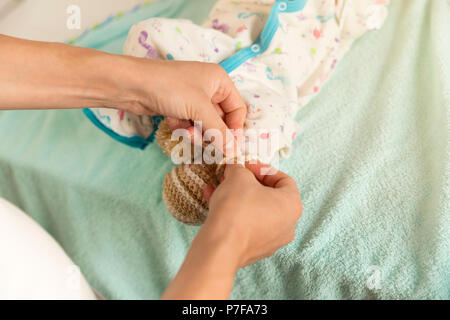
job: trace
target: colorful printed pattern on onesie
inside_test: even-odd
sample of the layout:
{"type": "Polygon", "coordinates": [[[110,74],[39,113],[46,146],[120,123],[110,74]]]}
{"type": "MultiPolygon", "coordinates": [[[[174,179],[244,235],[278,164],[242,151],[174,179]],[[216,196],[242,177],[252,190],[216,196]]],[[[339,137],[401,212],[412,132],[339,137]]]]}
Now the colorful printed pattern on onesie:
{"type": "MultiPolygon", "coordinates": [[[[153,18],[139,23],[132,28],[124,48],[125,54],[140,57],[220,63],[230,75],[241,95],[248,105],[248,114],[245,126],[246,147],[245,152],[247,156],[269,162],[280,156],[288,156],[294,139],[299,130],[299,126],[294,120],[295,115],[300,107],[305,105],[318,92],[354,41],[369,30],[377,29],[382,26],[387,15],[387,0],[291,0],[220,0],[213,9],[204,25],[198,26],[187,20],[153,18]],[[269,154],[263,154],[257,147],[264,140],[268,140],[271,147],[269,154]]],[[[133,127],[137,121],[129,121],[131,127],[119,124],[129,117],[125,115],[121,121],[110,119],[110,128],[119,134],[135,134],[147,137],[145,127],[140,126],[146,121],[138,121],[139,126],[133,127]]],[[[101,117],[104,111],[97,111],[101,117]]],[[[108,115],[117,118],[118,114],[108,115]]]]}

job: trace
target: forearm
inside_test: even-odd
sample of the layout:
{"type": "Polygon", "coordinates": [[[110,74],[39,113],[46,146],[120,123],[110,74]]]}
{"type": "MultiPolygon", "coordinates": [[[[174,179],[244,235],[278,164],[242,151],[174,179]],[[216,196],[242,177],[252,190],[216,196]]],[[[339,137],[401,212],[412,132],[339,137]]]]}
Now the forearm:
{"type": "Polygon", "coordinates": [[[134,98],[128,94],[121,82],[128,68],[134,62],[128,57],[108,54],[99,51],[56,43],[47,43],[23,40],[0,35],[0,110],[11,109],[83,108],[88,107],[113,107],[120,108],[132,103],[134,98]]]}
{"type": "Polygon", "coordinates": [[[200,300],[229,299],[230,294],[233,286],[235,274],[238,269],[237,253],[230,250],[233,246],[228,243],[226,239],[220,237],[220,233],[204,232],[207,230],[201,230],[193,242],[184,262],[178,273],[163,295],[161,299],[182,300],[200,300]]]}

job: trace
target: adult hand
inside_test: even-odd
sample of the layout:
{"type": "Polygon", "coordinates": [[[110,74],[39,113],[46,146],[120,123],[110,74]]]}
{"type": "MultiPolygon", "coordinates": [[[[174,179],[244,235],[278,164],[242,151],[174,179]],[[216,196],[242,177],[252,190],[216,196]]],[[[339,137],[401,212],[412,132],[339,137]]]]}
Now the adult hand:
{"type": "Polygon", "coordinates": [[[165,299],[225,299],[229,297],[237,270],[259,260],[272,255],[281,247],[289,243],[294,237],[296,224],[302,212],[302,205],[295,181],[285,174],[279,171],[272,175],[261,174],[270,167],[259,163],[255,165],[247,164],[247,168],[236,165],[227,166],[224,180],[215,191],[212,187],[205,188],[205,197],[209,200],[210,210],[205,223],[194,240],[184,262],[177,275],[161,298],[165,299]]]}
{"type": "Polygon", "coordinates": [[[192,130],[191,121],[202,121],[203,129],[219,129],[223,137],[227,137],[228,129],[242,129],[246,115],[246,106],[228,75],[219,65],[206,63],[157,60],[110,54],[90,49],[70,46],[62,44],[31,41],[0,35],[0,61],[0,110],[9,109],[88,108],[106,107],[125,110],[138,114],[157,114],[172,118],[168,120],[172,128],[183,127],[192,130]]]}
{"type": "Polygon", "coordinates": [[[195,62],[137,59],[138,66],[133,69],[133,77],[140,80],[138,84],[132,80],[130,88],[135,94],[137,103],[130,107],[130,111],[136,114],[157,114],[166,116],[170,129],[183,128],[193,131],[192,121],[201,121],[203,130],[218,129],[222,134],[223,139],[230,137],[228,129],[242,129],[247,113],[246,105],[230,78],[223,68],[216,64],[195,62]]]}
{"type": "Polygon", "coordinates": [[[204,227],[206,231],[228,240],[232,249],[236,254],[236,266],[240,268],[272,255],[280,248],[292,241],[295,235],[295,228],[302,211],[301,201],[295,181],[284,173],[266,165],[260,163],[256,164],[246,164],[246,168],[239,165],[228,165],[225,171],[224,180],[215,191],[211,185],[205,189],[205,196],[209,203],[210,211],[204,227]]]}

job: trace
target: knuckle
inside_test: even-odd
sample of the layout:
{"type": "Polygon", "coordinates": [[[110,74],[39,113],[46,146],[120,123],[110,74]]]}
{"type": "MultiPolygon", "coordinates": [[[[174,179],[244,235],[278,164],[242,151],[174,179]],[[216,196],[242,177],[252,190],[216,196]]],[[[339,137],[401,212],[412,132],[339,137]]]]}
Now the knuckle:
{"type": "Polygon", "coordinates": [[[205,108],[202,107],[202,97],[199,93],[196,99],[194,99],[193,103],[187,103],[186,106],[186,111],[187,113],[186,118],[188,118],[195,121],[199,121],[203,120],[205,108]]]}

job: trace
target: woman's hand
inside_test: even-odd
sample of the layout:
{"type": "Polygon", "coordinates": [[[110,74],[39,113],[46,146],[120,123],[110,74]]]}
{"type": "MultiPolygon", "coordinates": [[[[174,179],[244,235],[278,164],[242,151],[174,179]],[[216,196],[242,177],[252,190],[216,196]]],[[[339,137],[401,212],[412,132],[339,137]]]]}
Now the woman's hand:
{"type": "Polygon", "coordinates": [[[0,102],[0,109],[96,108],[101,107],[120,109],[138,114],[157,114],[172,118],[169,122],[172,127],[184,127],[192,130],[191,121],[201,121],[204,130],[211,129],[219,129],[225,138],[230,129],[242,129],[246,115],[246,106],[226,72],[219,65],[195,62],[167,61],[139,58],[110,54],[90,49],[70,46],[62,44],[31,41],[0,35],[0,102]]]}
{"type": "Polygon", "coordinates": [[[205,196],[209,201],[210,212],[202,231],[223,239],[228,242],[235,254],[237,269],[246,266],[264,258],[271,256],[280,248],[292,241],[295,235],[295,228],[302,211],[301,201],[295,181],[284,173],[266,165],[259,164],[247,164],[247,169],[239,165],[227,166],[223,181],[215,191],[211,186],[205,190],[205,196]]]}
{"type": "Polygon", "coordinates": [[[245,104],[227,73],[217,64],[194,62],[135,59],[136,66],[131,71],[130,77],[135,77],[135,80],[130,80],[130,91],[134,93],[136,103],[130,107],[130,111],[136,114],[156,114],[168,117],[168,124],[172,129],[181,127],[186,128],[193,126],[190,121],[201,121],[204,130],[211,129],[219,129],[225,138],[227,129],[242,129],[245,121],[247,109],[245,104]]]}
{"type": "Polygon", "coordinates": [[[302,205],[295,181],[281,172],[262,164],[250,165],[246,168],[237,165],[227,166],[224,180],[215,191],[211,186],[205,190],[205,197],[209,199],[210,209],[208,216],[204,225],[197,235],[179,272],[164,294],[162,299],[228,299],[232,288],[235,274],[238,269],[264,258],[273,255],[278,249],[287,244],[294,238],[296,224],[302,212],[302,205]],[[271,175],[263,174],[266,172],[275,173],[271,175]]]}

